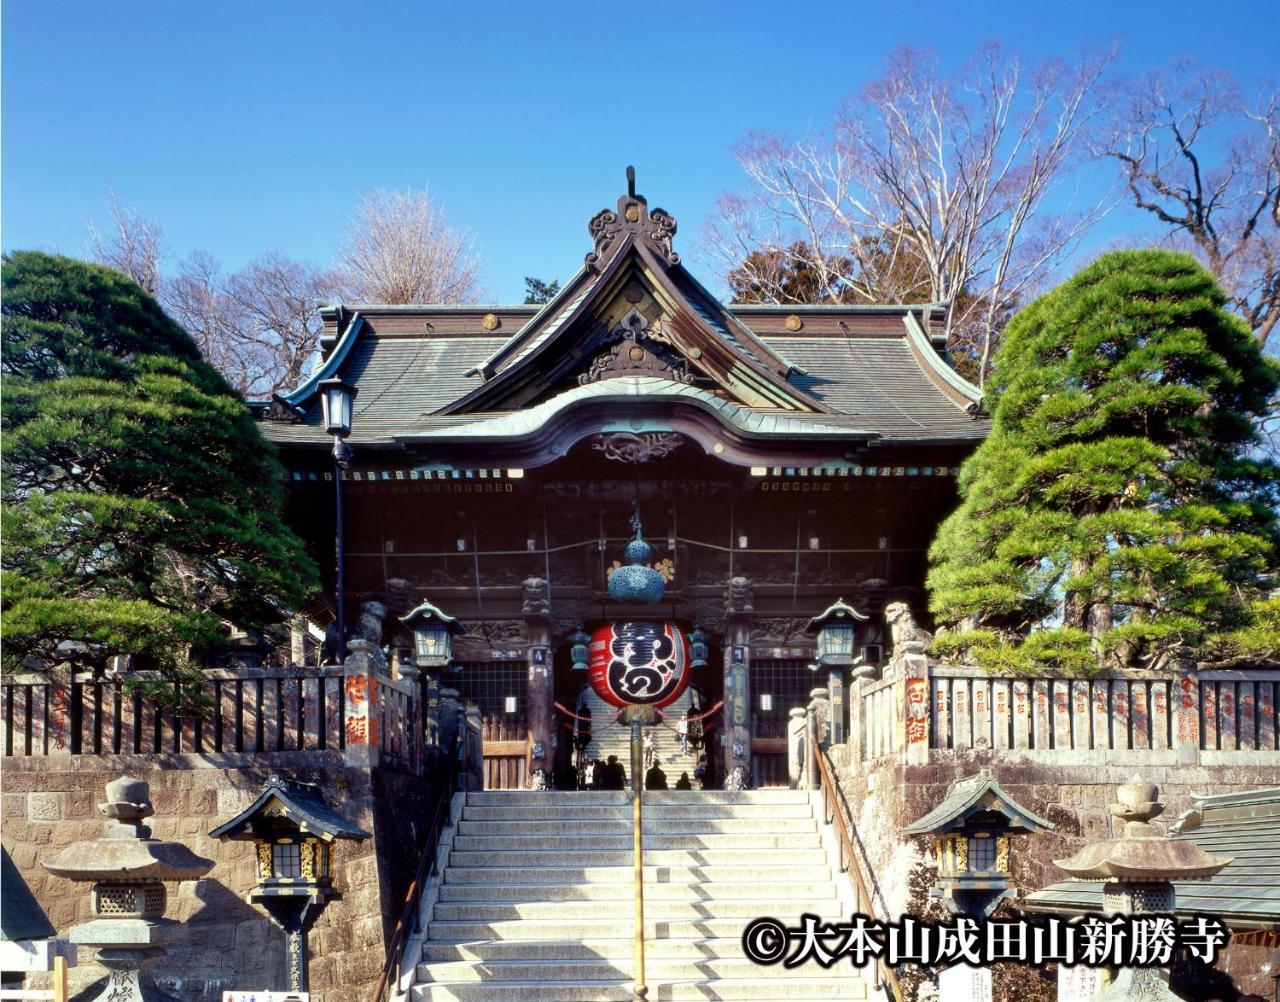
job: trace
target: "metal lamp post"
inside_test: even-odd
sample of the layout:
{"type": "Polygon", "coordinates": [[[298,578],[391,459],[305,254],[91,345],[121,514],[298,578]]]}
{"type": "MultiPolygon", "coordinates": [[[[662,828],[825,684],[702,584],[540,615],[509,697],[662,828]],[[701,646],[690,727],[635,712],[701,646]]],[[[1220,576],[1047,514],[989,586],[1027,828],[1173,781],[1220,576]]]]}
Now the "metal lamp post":
{"type": "Polygon", "coordinates": [[[338,663],[344,662],[346,652],[344,582],[345,549],[343,503],[343,476],[350,462],[352,452],[346,441],[352,426],[353,403],[358,389],[338,377],[319,382],[324,424],[327,432],[334,438],[332,454],[334,465],[335,496],[336,606],[336,655],[338,663]]]}

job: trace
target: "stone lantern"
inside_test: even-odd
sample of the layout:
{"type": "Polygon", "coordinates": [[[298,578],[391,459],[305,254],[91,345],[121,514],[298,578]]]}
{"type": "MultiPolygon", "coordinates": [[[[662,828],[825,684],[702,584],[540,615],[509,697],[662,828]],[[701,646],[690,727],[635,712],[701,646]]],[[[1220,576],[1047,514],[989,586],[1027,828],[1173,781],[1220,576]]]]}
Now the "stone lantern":
{"type": "Polygon", "coordinates": [[[207,873],[215,863],[194,854],[183,844],[152,839],[144,820],[153,814],[147,781],[124,777],[106,785],[106,802],[97,807],[108,820],[104,837],[72,845],[42,864],[52,874],[75,881],[91,883],[92,920],[69,930],[71,943],[99,948],[98,960],[109,972],[107,985],[93,1002],[158,1002],[171,998],[156,987],[144,966],[164,954],[163,944],[173,940],[179,924],[163,917],[166,903],[165,881],[195,880],[207,873]]]}
{"type": "MultiPolygon", "coordinates": [[[[1125,822],[1121,837],[1087,845],[1068,860],[1055,860],[1054,864],[1076,879],[1103,880],[1103,913],[1109,915],[1174,914],[1175,903],[1174,881],[1202,880],[1211,877],[1231,862],[1231,858],[1211,855],[1189,840],[1172,840],[1150,822],[1164,811],[1155,785],[1136,777],[1117,789],[1117,802],[1109,807],[1113,817],[1125,822]]],[[[1113,983],[1095,997],[1094,1002],[1124,1002],[1135,998],[1147,1002],[1179,1002],[1179,997],[1167,987],[1168,974],[1157,967],[1122,967],[1113,983]]]]}
{"type": "Polygon", "coordinates": [[[316,786],[272,777],[267,782],[260,796],[240,814],[210,832],[210,836],[222,840],[254,841],[258,862],[258,887],[248,895],[249,900],[263,905],[274,923],[286,933],[289,991],[307,992],[307,931],[329,899],[338,896],[332,887],[332,846],[336,838],[362,840],[371,836],[326,805],[316,786]]]}

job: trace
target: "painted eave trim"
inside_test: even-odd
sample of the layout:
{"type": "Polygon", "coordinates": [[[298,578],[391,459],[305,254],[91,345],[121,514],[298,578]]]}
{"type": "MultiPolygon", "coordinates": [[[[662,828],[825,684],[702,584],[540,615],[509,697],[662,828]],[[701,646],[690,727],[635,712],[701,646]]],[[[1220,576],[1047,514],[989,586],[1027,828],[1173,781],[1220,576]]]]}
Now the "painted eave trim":
{"type": "Polygon", "coordinates": [[[935,347],[914,314],[909,312],[903,315],[903,322],[908,334],[908,338],[918,350],[918,354],[931,371],[954,390],[975,404],[980,404],[983,396],[982,390],[959,374],[939,356],[935,347]]]}
{"type": "Polygon", "coordinates": [[[319,383],[336,375],[350,353],[353,346],[362,334],[365,324],[363,316],[358,312],[353,314],[350,322],[330,354],[324,361],[306,380],[290,393],[275,395],[274,399],[278,400],[295,410],[299,410],[302,404],[315,395],[319,383]]]}

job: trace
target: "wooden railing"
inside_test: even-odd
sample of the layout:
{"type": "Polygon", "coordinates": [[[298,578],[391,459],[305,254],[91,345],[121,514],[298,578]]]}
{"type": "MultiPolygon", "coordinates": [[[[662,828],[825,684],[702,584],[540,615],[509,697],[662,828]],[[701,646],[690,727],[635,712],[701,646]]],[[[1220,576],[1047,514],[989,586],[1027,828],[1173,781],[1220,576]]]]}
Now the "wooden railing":
{"type": "Polygon", "coordinates": [[[171,698],[148,698],[121,679],[63,678],[36,673],[0,679],[0,720],[3,753],[7,758],[60,754],[257,753],[344,748],[345,697],[343,668],[335,666],[283,669],[251,675],[225,670],[207,670],[197,689],[204,709],[183,711],[179,686],[173,682],[171,698]]]}
{"type": "Polygon", "coordinates": [[[270,754],[293,752],[353,751],[358,746],[371,746],[379,753],[369,763],[381,762],[417,771],[422,761],[424,738],[417,683],[376,673],[354,674],[337,665],[251,671],[207,669],[193,688],[141,673],[133,678],[143,686],[118,678],[33,673],[0,678],[0,754],[7,758],[58,756],[193,754],[197,755],[270,754]]]}
{"type": "MultiPolygon", "coordinates": [[[[875,918],[876,912],[875,902],[869,889],[851,831],[852,823],[846,816],[847,807],[833,773],[826,750],[814,744],[812,753],[815,760],[823,802],[825,823],[829,825],[833,823],[838,836],[840,869],[851,876],[856,898],[855,907],[857,913],[875,918]]],[[[872,961],[872,987],[877,990],[887,986],[893,999],[899,1002],[904,998],[894,968],[881,964],[877,958],[872,961]]]]}
{"type": "Polygon", "coordinates": [[[924,657],[901,658],[889,678],[864,684],[859,691],[858,747],[867,760],[905,752],[913,760],[926,761],[932,750],[957,749],[1039,751],[1169,751],[1185,762],[1219,755],[1280,750],[1277,707],[1280,702],[1280,671],[1250,670],[1114,674],[1089,679],[993,677],[975,668],[929,664],[924,657]]]}

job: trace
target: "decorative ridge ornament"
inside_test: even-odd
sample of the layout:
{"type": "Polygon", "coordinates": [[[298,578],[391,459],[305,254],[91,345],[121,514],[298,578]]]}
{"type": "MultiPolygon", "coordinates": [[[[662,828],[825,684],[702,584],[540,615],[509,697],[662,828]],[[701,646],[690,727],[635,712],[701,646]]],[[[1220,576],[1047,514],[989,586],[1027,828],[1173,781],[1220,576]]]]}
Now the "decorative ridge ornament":
{"type": "Polygon", "coordinates": [[[635,167],[627,166],[628,191],[618,201],[617,210],[603,209],[588,222],[588,230],[594,241],[593,250],[585,256],[585,264],[592,272],[599,272],[628,235],[633,235],[649,244],[669,267],[679,263],[679,255],[673,251],[672,242],[677,229],[677,220],[659,207],[649,211],[647,200],[635,192],[635,167]]]}
{"type": "Polygon", "coordinates": [[[648,565],[654,555],[653,547],[643,538],[638,503],[630,521],[634,534],[624,549],[626,564],[613,572],[608,581],[608,590],[611,598],[618,602],[654,604],[662,600],[665,590],[665,581],[661,573],[648,565]]]}

